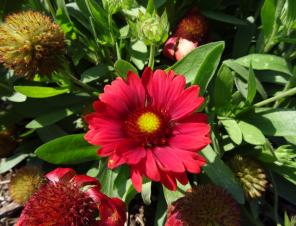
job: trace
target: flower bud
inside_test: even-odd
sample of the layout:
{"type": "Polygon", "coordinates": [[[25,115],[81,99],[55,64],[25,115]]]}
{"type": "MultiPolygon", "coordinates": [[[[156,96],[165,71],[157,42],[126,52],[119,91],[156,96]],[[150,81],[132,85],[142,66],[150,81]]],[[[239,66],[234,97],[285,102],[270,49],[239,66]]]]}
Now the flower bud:
{"type": "Polygon", "coordinates": [[[12,199],[17,203],[22,204],[26,203],[29,199],[39,188],[42,184],[44,180],[42,171],[38,168],[36,167],[26,166],[18,170],[14,176],[12,176],[9,186],[9,192],[12,199]]]}
{"type": "Polygon", "coordinates": [[[252,159],[248,157],[237,154],[233,158],[229,160],[229,165],[230,167],[234,172],[241,184],[243,188],[245,195],[250,198],[256,198],[261,197],[262,193],[264,193],[266,189],[266,186],[268,182],[266,179],[266,175],[263,168],[255,161],[252,159]]]}
{"type": "Polygon", "coordinates": [[[137,27],[137,34],[139,39],[145,42],[146,45],[160,45],[166,40],[168,36],[169,26],[166,12],[163,13],[161,17],[158,16],[156,12],[155,11],[152,15],[148,13],[144,14],[140,14],[136,25],[137,27]]]}
{"type": "Polygon", "coordinates": [[[28,11],[10,15],[6,18],[4,23],[0,25],[0,61],[5,67],[13,70],[17,75],[31,78],[36,74],[45,75],[49,75],[59,67],[63,60],[63,56],[65,52],[65,45],[64,34],[59,26],[52,22],[50,18],[38,12],[28,11]]]}

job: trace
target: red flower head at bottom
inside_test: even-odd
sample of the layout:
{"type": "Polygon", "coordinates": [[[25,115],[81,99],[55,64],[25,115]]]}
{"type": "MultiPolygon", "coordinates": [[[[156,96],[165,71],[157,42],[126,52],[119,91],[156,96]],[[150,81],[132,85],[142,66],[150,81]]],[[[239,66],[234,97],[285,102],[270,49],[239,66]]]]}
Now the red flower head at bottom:
{"type": "Polygon", "coordinates": [[[119,199],[109,197],[100,192],[100,184],[96,179],[85,175],[76,175],[75,171],[69,168],[58,168],[45,175],[49,182],[39,188],[39,191],[34,194],[26,204],[16,225],[17,226],[83,226],[87,225],[92,226],[123,226],[126,220],[125,209],[125,204],[119,199]]]}
{"type": "Polygon", "coordinates": [[[212,185],[201,185],[193,189],[192,192],[187,192],[185,196],[175,201],[168,209],[167,220],[164,226],[207,226],[211,225],[228,226],[240,226],[240,210],[238,204],[234,201],[230,195],[225,192],[222,188],[212,185]]]}

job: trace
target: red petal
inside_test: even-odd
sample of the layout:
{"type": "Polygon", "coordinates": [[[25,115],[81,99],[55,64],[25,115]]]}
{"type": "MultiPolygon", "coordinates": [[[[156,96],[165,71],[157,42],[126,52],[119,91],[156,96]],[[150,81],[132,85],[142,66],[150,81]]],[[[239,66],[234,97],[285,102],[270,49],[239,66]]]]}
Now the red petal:
{"type": "Polygon", "coordinates": [[[204,97],[198,97],[199,91],[199,87],[197,86],[192,86],[188,88],[176,99],[175,99],[174,103],[175,104],[170,107],[169,111],[173,120],[177,120],[187,116],[191,114],[196,110],[202,105],[204,101],[204,97]]]}
{"type": "Polygon", "coordinates": [[[137,192],[141,192],[142,186],[142,177],[141,172],[135,167],[140,167],[136,165],[135,166],[131,166],[130,171],[131,175],[131,179],[135,189],[137,192]]]}
{"type": "Polygon", "coordinates": [[[97,179],[94,178],[89,176],[83,175],[77,175],[72,179],[74,184],[79,187],[82,187],[88,185],[95,185],[99,190],[101,187],[101,186],[97,179]]]}
{"type": "Polygon", "coordinates": [[[112,82],[111,85],[106,85],[104,89],[104,93],[100,95],[100,100],[113,109],[119,115],[123,116],[134,110],[139,108],[144,107],[145,101],[145,90],[140,79],[137,75],[132,73],[128,73],[127,82],[120,78],[119,77],[112,82]]]}
{"type": "Polygon", "coordinates": [[[159,169],[158,168],[153,155],[151,150],[147,150],[145,165],[145,175],[149,178],[154,181],[159,181],[160,179],[159,169]]]}
{"type": "Polygon", "coordinates": [[[146,88],[149,82],[153,75],[153,72],[150,67],[146,67],[143,72],[142,75],[141,79],[142,81],[143,86],[146,88]]]}
{"type": "Polygon", "coordinates": [[[76,173],[73,169],[69,168],[56,168],[56,169],[46,174],[45,177],[49,180],[54,183],[61,182],[67,182],[71,180],[76,174],[76,173]]]}
{"type": "Polygon", "coordinates": [[[161,178],[160,182],[164,185],[170,190],[175,191],[177,189],[177,185],[175,177],[167,172],[161,171],[160,170],[161,174],[161,178]]]}
{"type": "Polygon", "coordinates": [[[166,147],[157,147],[153,149],[153,153],[156,158],[159,167],[160,166],[163,170],[167,171],[178,172],[184,172],[185,170],[184,166],[182,162],[182,158],[181,158],[174,152],[176,151],[168,146],[166,147]]]}
{"type": "Polygon", "coordinates": [[[180,38],[179,40],[177,49],[175,53],[176,60],[178,61],[180,60],[193,50],[199,45],[195,42],[193,42],[191,41],[186,39],[180,38]]]}
{"type": "Polygon", "coordinates": [[[178,37],[170,37],[166,42],[164,46],[163,52],[164,56],[165,56],[173,60],[175,60],[175,51],[178,40],[178,37]]]}

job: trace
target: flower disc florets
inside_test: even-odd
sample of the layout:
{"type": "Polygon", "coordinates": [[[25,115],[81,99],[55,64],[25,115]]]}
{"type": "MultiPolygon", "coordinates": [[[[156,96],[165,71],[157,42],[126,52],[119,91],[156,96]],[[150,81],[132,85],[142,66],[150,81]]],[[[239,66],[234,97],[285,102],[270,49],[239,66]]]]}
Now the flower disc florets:
{"type": "Polygon", "coordinates": [[[154,181],[159,181],[172,190],[176,189],[176,180],[183,184],[188,183],[186,171],[193,173],[200,173],[200,168],[205,162],[204,158],[196,153],[210,143],[209,134],[210,128],[207,122],[207,116],[201,113],[194,113],[204,101],[203,97],[198,96],[199,90],[199,86],[192,86],[186,89],[186,82],[184,76],[180,75],[175,75],[173,71],[167,72],[160,70],[152,72],[150,68],[146,68],[141,79],[138,75],[129,72],[126,80],[118,78],[104,88],[104,92],[100,96],[100,100],[94,102],[94,106],[95,112],[86,116],[85,118],[89,125],[89,130],[85,136],[85,138],[89,143],[101,146],[97,153],[101,156],[109,156],[108,166],[112,169],[120,165],[125,163],[129,165],[131,170],[131,179],[137,191],[141,191],[142,181],[142,175],[154,181]]]}
{"type": "Polygon", "coordinates": [[[46,175],[48,182],[41,187],[38,192],[35,193],[26,204],[24,209],[16,225],[17,226],[108,226],[123,226],[126,220],[124,203],[120,200],[116,198],[110,198],[102,193],[100,191],[100,184],[96,179],[85,175],[76,175],[74,170],[67,168],[58,168],[46,175]]]}
{"type": "Polygon", "coordinates": [[[65,50],[65,45],[64,34],[59,26],[52,22],[50,18],[38,12],[28,11],[24,12],[18,13],[7,16],[4,23],[0,25],[0,63],[3,63],[5,67],[14,70],[17,75],[32,78],[37,73],[41,75],[49,75],[60,66],[65,50]]]}
{"type": "Polygon", "coordinates": [[[181,198],[176,201],[169,207],[168,212],[167,220],[165,226],[222,226],[240,226],[240,212],[239,207],[235,201],[221,188],[211,185],[202,185],[193,189],[192,192],[187,192],[185,196],[181,198]]]}
{"type": "Polygon", "coordinates": [[[75,226],[84,225],[93,225],[95,222],[96,216],[98,216],[98,211],[97,207],[95,203],[92,199],[82,192],[75,186],[62,183],[57,183],[55,184],[51,183],[42,187],[31,199],[27,204],[25,209],[23,213],[25,217],[24,220],[27,223],[23,225],[40,226],[50,226],[48,225],[57,226],[62,226],[71,225],[75,226]]]}

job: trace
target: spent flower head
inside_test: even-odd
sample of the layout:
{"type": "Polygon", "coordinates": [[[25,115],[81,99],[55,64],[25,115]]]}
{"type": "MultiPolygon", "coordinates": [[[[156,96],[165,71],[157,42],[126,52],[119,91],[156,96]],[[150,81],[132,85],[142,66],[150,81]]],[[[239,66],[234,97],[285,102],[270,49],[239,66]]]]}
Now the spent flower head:
{"type": "Polygon", "coordinates": [[[62,61],[65,51],[65,43],[64,34],[59,26],[51,21],[49,17],[39,12],[29,11],[12,14],[6,17],[5,21],[0,26],[0,61],[5,67],[13,70],[17,75],[32,78],[37,73],[41,75],[49,75],[59,67],[62,61]]]}
{"type": "Polygon", "coordinates": [[[9,184],[9,192],[12,199],[17,203],[22,204],[26,203],[33,194],[37,191],[44,181],[43,173],[42,172],[39,168],[31,166],[25,166],[20,169],[13,175],[9,184]]]}
{"type": "Polygon", "coordinates": [[[215,226],[240,226],[240,210],[238,204],[234,201],[230,195],[225,192],[222,188],[212,185],[201,185],[199,186],[192,189],[194,190],[187,192],[185,196],[172,203],[168,210],[167,220],[165,226],[215,226]]]}

